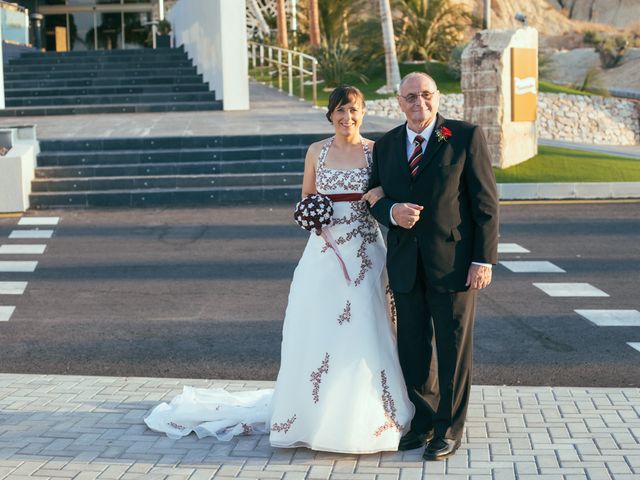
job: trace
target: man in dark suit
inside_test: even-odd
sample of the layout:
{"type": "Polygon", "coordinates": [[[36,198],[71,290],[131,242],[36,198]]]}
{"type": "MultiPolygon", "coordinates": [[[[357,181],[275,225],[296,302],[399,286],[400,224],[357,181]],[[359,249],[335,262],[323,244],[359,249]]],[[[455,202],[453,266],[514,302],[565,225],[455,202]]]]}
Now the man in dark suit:
{"type": "Polygon", "coordinates": [[[389,228],[387,239],[387,269],[396,304],[399,356],[410,398],[416,408],[410,432],[401,439],[399,449],[404,450],[426,445],[423,459],[440,460],[454,454],[460,444],[470,395],[472,359],[472,342],[476,291],[487,286],[491,280],[491,267],[497,260],[498,226],[498,206],[497,189],[486,142],[480,127],[461,121],[448,120],[437,113],[440,95],[434,80],[426,74],[414,72],[402,79],[398,100],[408,122],[385,134],[374,146],[370,188],[381,186],[385,194],[370,208],[376,219],[389,228]]]}

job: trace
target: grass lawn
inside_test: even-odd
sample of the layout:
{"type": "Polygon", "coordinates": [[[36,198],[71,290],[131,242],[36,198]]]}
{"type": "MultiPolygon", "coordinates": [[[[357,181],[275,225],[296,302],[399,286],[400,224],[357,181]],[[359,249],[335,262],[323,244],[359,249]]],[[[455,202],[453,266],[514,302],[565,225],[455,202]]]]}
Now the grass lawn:
{"type": "MultiPolygon", "coordinates": [[[[459,80],[455,79],[447,70],[447,65],[436,62],[426,62],[428,63],[404,64],[400,64],[400,74],[403,76],[413,71],[425,71],[435,79],[441,92],[446,94],[449,93],[461,93],[459,80]]],[[[354,79],[349,83],[359,88],[363,93],[367,100],[371,100],[387,98],[394,95],[381,95],[374,92],[386,83],[383,71],[380,76],[369,78],[366,83],[359,79],[354,79]]],[[[268,83],[269,79],[266,69],[256,68],[249,71],[250,75],[257,80],[268,83]]],[[[318,106],[326,106],[328,102],[329,91],[323,91],[324,86],[321,82],[318,86],[318,106]]],[[[293,94],[299,97],[299,92],[300,84],[298,79],[294,77],[293,84],[293,94]]],[[[305,85],[304,96],[306,100],[312,101],[312,94],[310,85],[305,85]]],[[[283,78],[283,91],[288,92],[288,83],[285,71],[283,78]]],[[[278,87],[278,76],[271,80],[274,86],[278,87]]]]}
{"type": "Polygon", "coordinates": [[[552,82],[539,81],[539,91],[547,93],[563,93],[577,95],[584,95],[588,96],[595,95],[593,93],[574,89],[569,87],[559,85],[551,83],[552,82]]]}
{"type": "Polygon", "coordinates": [[[640,158],[635,159],[599,153],[545,146],[540,146],[538,155],[527,161],[506,169],[494,169],[497,183],[536,183],[559,182],[640,182],[640,158]]]}
{"type": "MultiPolygon", "coordinates": [[[[460,81],[449,73],[447,64],[437,62],[400,64],[400,74],[403,76],[413,71],[424,71],[434,78],[442,94],[461,93],[460,81]]],[[[360,89],[368,100],[387,98],[391,95],[381,95],[374,92],[384,84],[386,80],[383,73],[379,76],[369,78],[366,83],[359,79],[354,79],[350,83],[360,89]]],[[[539,92],[554,93],[563,93],[581,95],[591,95],[590,93],[577,90],[571,88],[553,84],[549,82],[539,81],[539,92]]],[[[269,78],[265,69],[250,69],[250,75],[260,81],[268,82],[269,78]]],[[[318,105],[327,106],[329,92],[324,92],[322,82],[318,87],[318,105]]],[[[299,96],[299,80],[294,78],[293,85],[293,92],[295,96],[299,96]]],[[[311,86],[305,86],[305,99],[312,101],[311,86]]],[[[283,75],[283,90],[288,92],[288,84],[285,71],[283,75]]],[[[278,85],[278,80],[276,76],[272,81],[274,86],[278,85]]]]}

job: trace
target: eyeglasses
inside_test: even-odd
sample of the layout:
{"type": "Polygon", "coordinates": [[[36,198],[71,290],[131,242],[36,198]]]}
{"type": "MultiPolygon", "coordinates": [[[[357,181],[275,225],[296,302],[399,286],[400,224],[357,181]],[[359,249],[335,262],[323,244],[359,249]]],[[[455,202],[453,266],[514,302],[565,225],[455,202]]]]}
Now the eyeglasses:
{"type": "Polygon", "coordinates": [[[417,103],[418,97],[420,97],[426,101],[430,101],[439,90],[432,91],[434,92],[427,91],[423,91],[417,94],[411,93],[405,96],[397,95],[402,98],[407,102],[411,104],[417,103]]]}

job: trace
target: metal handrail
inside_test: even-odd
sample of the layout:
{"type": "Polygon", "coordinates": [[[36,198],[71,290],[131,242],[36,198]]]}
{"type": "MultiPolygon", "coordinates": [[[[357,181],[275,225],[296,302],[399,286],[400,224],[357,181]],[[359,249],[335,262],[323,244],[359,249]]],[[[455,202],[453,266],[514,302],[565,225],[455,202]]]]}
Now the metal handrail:
{"type": "MultiPolygon", "coordinates": [[[[305,75],[311,76],[312,100],[314,106],[317,106],[317,70],[318,60],[313,56],[296,51],[281,48],[252,41],[248,41],[252,68],[266,68],[268,72],[270,66],[274,65],[277,69],[278,73],[278,89],[283,91],[283,70],[287,70],[288,84],[288,94],[293,97],[293,91],[294,69],[296,69],[299,76],[300,86],[300,99],[304,100],[304,83],[305,75]],[[310,69],[305,69],[305,62],[310,63],[310,69]],[[286,61],[282,61],[284,56],[286,56],[286,61]],[[297,62],[293,59],[297,56],[297,62]]],[[[272,76],[269,72],[269,84],[273,84],[272,76]]]]}

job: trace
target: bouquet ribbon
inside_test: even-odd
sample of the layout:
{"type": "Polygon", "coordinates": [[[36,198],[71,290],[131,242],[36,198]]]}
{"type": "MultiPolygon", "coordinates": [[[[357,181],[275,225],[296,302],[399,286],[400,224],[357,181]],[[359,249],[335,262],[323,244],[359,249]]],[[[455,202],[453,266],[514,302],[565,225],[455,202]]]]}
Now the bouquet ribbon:
{"type": "Polygon", "coordinates": [[[343,274],[349,286],[351,284],[351,280],[347,270],[346,265],[338,249],[338,246],[330,232],[325,228],[323,228],[320,234],[325,241],[328,246],[333,250],[339,262],[342,269],[343,274]]]}

